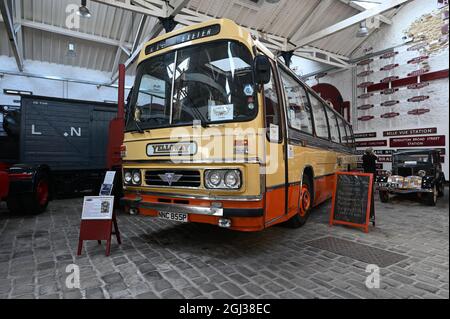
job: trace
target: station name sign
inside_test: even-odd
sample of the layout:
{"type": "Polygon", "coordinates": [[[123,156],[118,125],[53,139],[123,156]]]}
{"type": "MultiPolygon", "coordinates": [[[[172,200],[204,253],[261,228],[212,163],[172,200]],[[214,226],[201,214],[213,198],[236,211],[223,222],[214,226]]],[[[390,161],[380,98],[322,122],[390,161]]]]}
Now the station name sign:
{"type": "Polygon", "coordinates": [[[365,133],[355,133],[354,136],[355,139],[368,138],[373,138],[377,136],[377,133],[375,132],[367,132],[365,133]]]}
{"type": "Polygon", "coordinates": [[[403,130],[385,131],[383,132],[383,136],[386,137],[400,136],[415,135],[419,135],[436,134],[437,132],[437,128],[433,127],[435,128],[427,128],[407,129],[403,130]]]}
{"type": "Polygon", "coordinates": [[[387,146],[387,141],[385,140],[375,140],[371,141],[360,141],[356,142],[356,147],[378,147],[387,146]]]}
{"type": "Polygon", "coordinates": [[[145,54],[148,55],[158,51],[172,46],[191,41],[208,37],[214,36],[220,33],[221,28],[219,24],[215,24],[210,26],[194,30],[179,34],[147,46],[145,49],[145,54]]]}
{"type": "Polygon", "coordinates": [[[393,138],[390,139],[390,147],[413,147],[436,146],[445,146],[445,137],[444,135],[440,135],[438,136],[431,136],[415,137],[393,138]]]}

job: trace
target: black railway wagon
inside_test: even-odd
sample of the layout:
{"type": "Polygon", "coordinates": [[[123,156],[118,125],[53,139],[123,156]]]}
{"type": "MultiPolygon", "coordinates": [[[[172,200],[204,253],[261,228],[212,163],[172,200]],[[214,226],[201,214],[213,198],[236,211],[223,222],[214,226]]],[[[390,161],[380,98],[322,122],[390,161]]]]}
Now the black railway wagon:
{"type": "Polygon", "coordinates": [[[58,193],[65,194],[88,190],[95,190],[100,186],[102,178],[107,168],[107,150],[110,121],[117,116],[117,104],[34,96],[22,96],[21,101],[20,157],[18,162],[29,164],[45,164],[50,168],[54,186],[58,193]]]}

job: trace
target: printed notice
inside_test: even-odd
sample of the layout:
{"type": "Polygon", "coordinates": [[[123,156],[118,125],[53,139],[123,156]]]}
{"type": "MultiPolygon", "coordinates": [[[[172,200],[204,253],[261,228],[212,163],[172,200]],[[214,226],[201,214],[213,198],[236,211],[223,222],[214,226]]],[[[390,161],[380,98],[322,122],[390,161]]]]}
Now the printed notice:
{"type": "Polygon", "coordinates": [[[233,120],[234,114],[234,105],[232,104],[229,104],[225,105],[209,105],[209,116],[211,121],[213,122],[226,121],[233,120]]]}
{"type": "Polygon", "coordinates": [[[113,208],[114,204],[114,196],[85,196],[84,199],[82,213],[82,220],[107,220],[112,219],[113,208]]]}

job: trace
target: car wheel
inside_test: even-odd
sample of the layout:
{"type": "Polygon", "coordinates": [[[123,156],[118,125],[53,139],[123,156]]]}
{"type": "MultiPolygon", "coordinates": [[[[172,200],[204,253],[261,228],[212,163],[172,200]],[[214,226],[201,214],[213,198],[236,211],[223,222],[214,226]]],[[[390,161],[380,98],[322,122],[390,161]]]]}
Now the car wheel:
{"type": "Polygon", "coordinates": [[[300,194],[298,211],[296,215],[294,215],[291,219],[287,221],[286,225],[292,228],[298,228],[303,226],[306,222],[309,216],[312,206],[313,201],[312,192],[312,188],[310,184],[310,180],[307,176],[303,182],[302,181],[302,186],[300,194]]]}
{"type": "Polygon", "coordinates": [[[431,193],[427,193],[425,197],[425,203],[430,206],[435,206],[437,202],[438,194],[437,186],[435,184],[431,193]]]}
{"type": "Polygon", "coordinates": [[[379,191],[379,195],[380,199],[381,202],[386,203],[389,201],[389,192],[385,191],[379,191]]]}
{"type": "Polygon", "coordinates": [[[441,182],[438,185],[438,197],[443,197],[444,195],[444,184],[445,183],[441,182]]]}

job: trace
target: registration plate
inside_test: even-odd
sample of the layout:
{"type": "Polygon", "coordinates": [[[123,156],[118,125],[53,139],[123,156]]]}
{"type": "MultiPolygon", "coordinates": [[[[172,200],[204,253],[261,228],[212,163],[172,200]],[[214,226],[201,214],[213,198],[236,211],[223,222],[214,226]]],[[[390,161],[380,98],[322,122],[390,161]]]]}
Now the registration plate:
{"type": "Polygon", "coordinates": [[[162,219],[174,221],[183,222],[188,222],[188,214],[184,213],[180,213],[166,212],[161,211],[158,213],[158,217],[162,219]]]}

